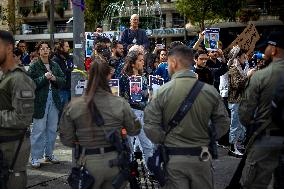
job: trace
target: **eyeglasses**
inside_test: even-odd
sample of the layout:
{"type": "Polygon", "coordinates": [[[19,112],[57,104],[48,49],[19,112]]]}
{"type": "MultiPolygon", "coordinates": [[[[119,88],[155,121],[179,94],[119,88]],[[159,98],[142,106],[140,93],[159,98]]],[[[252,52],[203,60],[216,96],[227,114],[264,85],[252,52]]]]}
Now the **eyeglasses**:
{"type": "Polygon", "coordinates": [[[40,50],[45,51],[49,51],[51,49],[49,48],[40,48],[40,50]]]}
{"type": "Polygon", "coordinates": [[[19,48],[25,48],[27,46],[19,46],[19,48]]]}

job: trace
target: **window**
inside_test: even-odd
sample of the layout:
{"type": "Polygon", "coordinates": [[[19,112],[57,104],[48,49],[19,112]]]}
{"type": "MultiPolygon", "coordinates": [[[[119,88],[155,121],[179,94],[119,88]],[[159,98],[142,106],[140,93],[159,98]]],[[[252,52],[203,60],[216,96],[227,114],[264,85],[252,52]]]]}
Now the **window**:
{"type": "Polygon", "coordinates": [[[184,27],[185,22],[184,17],[185,16],[183,16],[178,13],[173,13],[172,15],[172,19],[173,27],[175,28],[179,28],[184,27]]]}

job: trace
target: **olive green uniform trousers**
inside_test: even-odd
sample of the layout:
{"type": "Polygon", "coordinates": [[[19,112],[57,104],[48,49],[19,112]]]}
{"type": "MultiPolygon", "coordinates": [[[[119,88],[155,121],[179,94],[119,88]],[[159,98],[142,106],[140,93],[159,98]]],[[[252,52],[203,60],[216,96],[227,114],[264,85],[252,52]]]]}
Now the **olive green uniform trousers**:
{"type": "Polygon", "coordinates": [[[244,189],[266,189],[269,184],[270,184],[274,170],[278,166],[281,153],[282,148],[283,150],[283,145],[284,137],[264,136],[260,140],[256,140],[251,148],[248,153],[246,164],[242,173],[242,177],[241,181],[244,189]]]}
{"type": "MultiPolygon", "coordinates": [[[[26,167],[29,159],[30,151],[30,142],[29,137],[25,136],[20,150],[14,167],[14,172],[9,175],[9,178],[7,184],[7,188],[10,189],[23,189],[26,187],[27,183],[27,176],[26,167]]],[[[4,153],[4,158],[9,164],[9,168],[15,155],[16,150],[19,143],[20,142],[8,142],[6,143],[1,143],[0,146],[1,149],[4,153]]]]}
{"type": "Polygon", "coordinates": [[[171,155],[167,167],[168,176],[166,184],[163,188],[164,189],[214,189],[213,175],[212,164],[211,160],[207,161],[204,162],[199,160],[199,156],[181,155],[171,155]]]}
{"type": "Polygon", "coordinates": [[[89,172],[95,179],[95,183],[92,188],[93,189],[111,189],[113,188],[112,184],[112,180],[119,174],[119,169],[118,167],[114,167],[110,168],[109,164],[109,160],[112,160],[117,158],[117,152],[110,152],[102,154],[87,155],[85,156],[86,162],[85,164],[86,168],[89,172]]]}

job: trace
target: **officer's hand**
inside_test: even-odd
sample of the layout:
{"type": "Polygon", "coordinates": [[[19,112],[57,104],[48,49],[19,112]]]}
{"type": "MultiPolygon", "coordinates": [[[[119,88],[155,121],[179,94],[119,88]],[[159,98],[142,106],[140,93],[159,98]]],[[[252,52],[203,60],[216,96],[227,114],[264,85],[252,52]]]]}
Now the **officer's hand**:
{"type": "Polygon", "coordinates": [[[52,75],[50,72],[46,72],[45,75],[45,76],[49,81],[51,79],[52,75]]]}

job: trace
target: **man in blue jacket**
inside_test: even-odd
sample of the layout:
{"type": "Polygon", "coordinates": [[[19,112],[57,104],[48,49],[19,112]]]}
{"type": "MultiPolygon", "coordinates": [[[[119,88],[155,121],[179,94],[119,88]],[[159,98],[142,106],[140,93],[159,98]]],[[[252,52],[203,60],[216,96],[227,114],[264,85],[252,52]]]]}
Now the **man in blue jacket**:
{"type": "Polygon", "coordinates": [[[146,31],[138,28],[139,22],[139,15],[135,14],[133,14],[130,19],[130,28],[123,31],[121,38],[122,45],[123,43],[125,50],[130,45],[135,44],[139,45],[143,45],[145,49],[148,49],[150,45],[148,38],[146,35],[146,31]]]}

